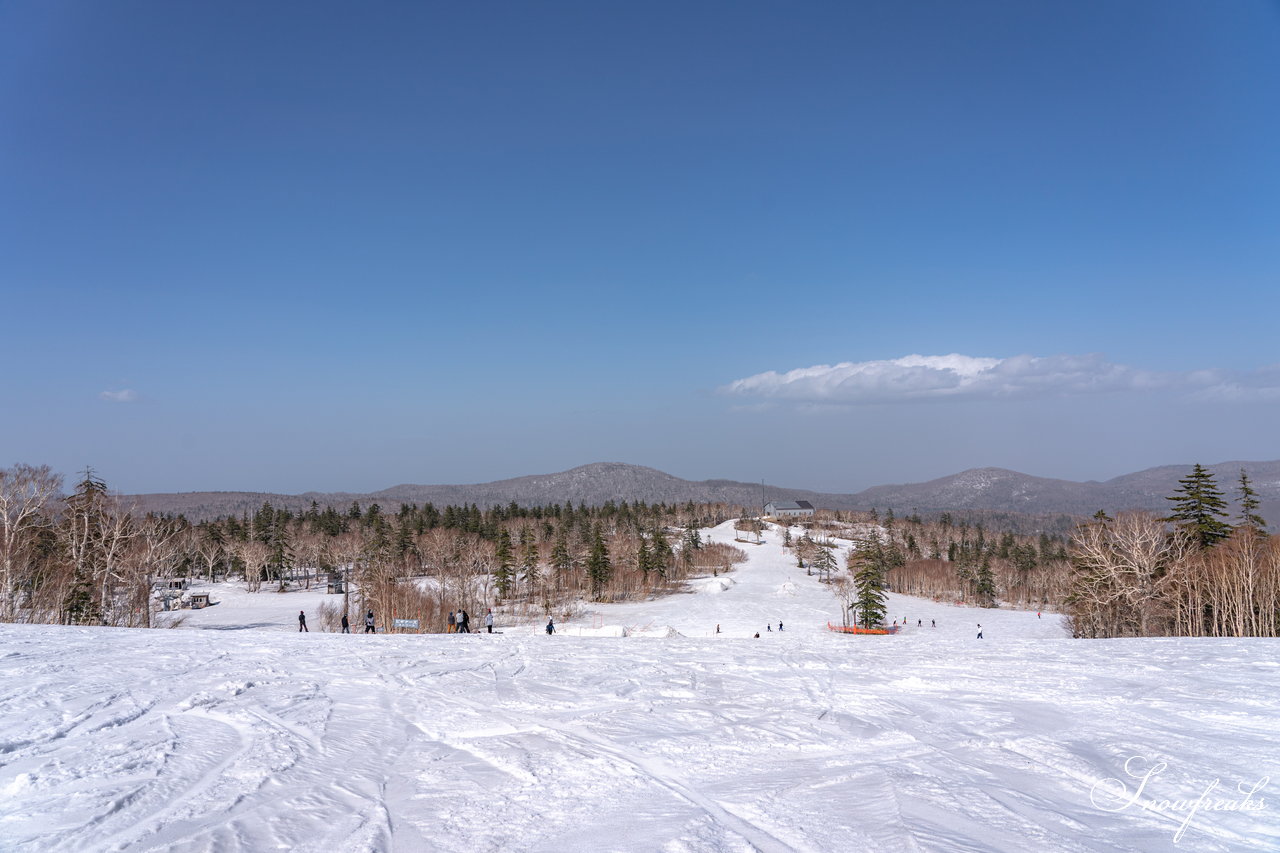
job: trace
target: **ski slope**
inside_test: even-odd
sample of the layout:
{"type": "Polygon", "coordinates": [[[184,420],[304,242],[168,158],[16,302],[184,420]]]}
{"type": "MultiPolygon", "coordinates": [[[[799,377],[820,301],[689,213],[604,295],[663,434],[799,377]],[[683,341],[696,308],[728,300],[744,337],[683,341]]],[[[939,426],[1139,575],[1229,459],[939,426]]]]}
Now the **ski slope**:
{"type": "MultiPolygon", "coordinates": [[[[709,851],[1268,851],[1280,849],[1280,806],[1266,777],[1280,778],[1280,643],[1263,640],[1071,641],[1051,615],[971,609],[894,596],[889,617],[910,621],[898,637],[847,637],[824,630],[839,609],[825,586],[795,567],[771,530],[727,582],[698,581],[691,592],[654,601],[593,607],[549,638],[539,625],[501,626],[500,636],[296,634],[296,613],[323,599],[323,593],[235,595],[168,631],[0,625],[0,850],[41,851],[709,851]]],[[[731,524],[709,537],[732,540],[731,524]]]]}

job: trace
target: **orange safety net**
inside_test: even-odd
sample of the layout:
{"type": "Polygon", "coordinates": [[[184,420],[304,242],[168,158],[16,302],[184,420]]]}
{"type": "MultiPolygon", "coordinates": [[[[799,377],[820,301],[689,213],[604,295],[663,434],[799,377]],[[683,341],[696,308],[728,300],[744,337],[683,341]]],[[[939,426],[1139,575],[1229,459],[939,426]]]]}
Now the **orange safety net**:
{"type": "Polygon", "coordinates": [[[827,622],[827,628],[834,632],[850,634],[862,634],[881,635],[896,634],[899,630],[900,626],[893,626],[885,628],[865,628],[853,626],[837,626],[827,622]]]}

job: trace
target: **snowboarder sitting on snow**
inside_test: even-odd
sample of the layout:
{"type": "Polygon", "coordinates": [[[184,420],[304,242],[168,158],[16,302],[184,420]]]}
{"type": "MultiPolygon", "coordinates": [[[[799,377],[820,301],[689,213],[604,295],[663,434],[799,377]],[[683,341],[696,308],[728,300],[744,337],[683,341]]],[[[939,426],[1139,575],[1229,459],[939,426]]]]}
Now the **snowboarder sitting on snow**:
{"type": "Polygon", "coordinates": [[[300,610],[298,618],[299,624],[299,632],[310,632],[306,625],[305,612],[300,610]]]}

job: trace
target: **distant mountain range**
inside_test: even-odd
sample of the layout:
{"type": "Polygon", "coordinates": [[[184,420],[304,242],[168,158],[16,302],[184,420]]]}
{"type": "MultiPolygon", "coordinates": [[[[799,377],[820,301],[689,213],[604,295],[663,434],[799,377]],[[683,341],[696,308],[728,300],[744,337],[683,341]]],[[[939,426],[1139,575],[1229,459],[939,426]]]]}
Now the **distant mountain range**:
{"type": "MultiPolygon", "coordinates": [[[[257,510],[264,502],[304,511],[312,502],[344,509],[354,501],[366,507],[372,502],[392,511],[402,503],[475,504],[483,507],[513,502],[528,506],[571,502],[599,505],[607,501],[684,502],[719,502],[758,508],[766,500],[808,500],[820,508],[861,510],[893,508],[900,516],[909,512],[968,511],[1038,515],[1062,514],[1084,516],[1103,509],[1111,513],[1125,509],[1167,510],[1178,480],[1190,471],[1191,465],[1171,465],[1148,469],[1102,482],[1082,482],[1036,477],[1000,468],[978,468],[922,483],[876,486],[854,494],[836,494],[727,480],[687,481],[652,468],[621,463],[593,463],[562,472],[467,485],[400,485],[369,494],[311,492],[295,495],[249,492],[199,492],[125,496],[142,510],[185,515],[193,521],[257,510]]],[[[1262,515],[1273,524],[1280,520],[1280,462],[1232,462],[1207,466],[1222,490],[1233,500],[1240,469],[1247,470],[1262,503],[1262,515]]]]}

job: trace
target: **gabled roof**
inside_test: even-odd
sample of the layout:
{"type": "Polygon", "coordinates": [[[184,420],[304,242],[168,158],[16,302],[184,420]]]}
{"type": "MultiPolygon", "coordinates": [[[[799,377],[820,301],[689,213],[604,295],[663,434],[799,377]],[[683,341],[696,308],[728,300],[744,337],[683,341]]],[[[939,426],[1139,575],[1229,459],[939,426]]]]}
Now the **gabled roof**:
{"type": "Polygon", "coordinates": [[[809,501],[772,501],[771,503],[776,510],[794,510],[805,509],[810,510],[815,509],[809,501]]]}

